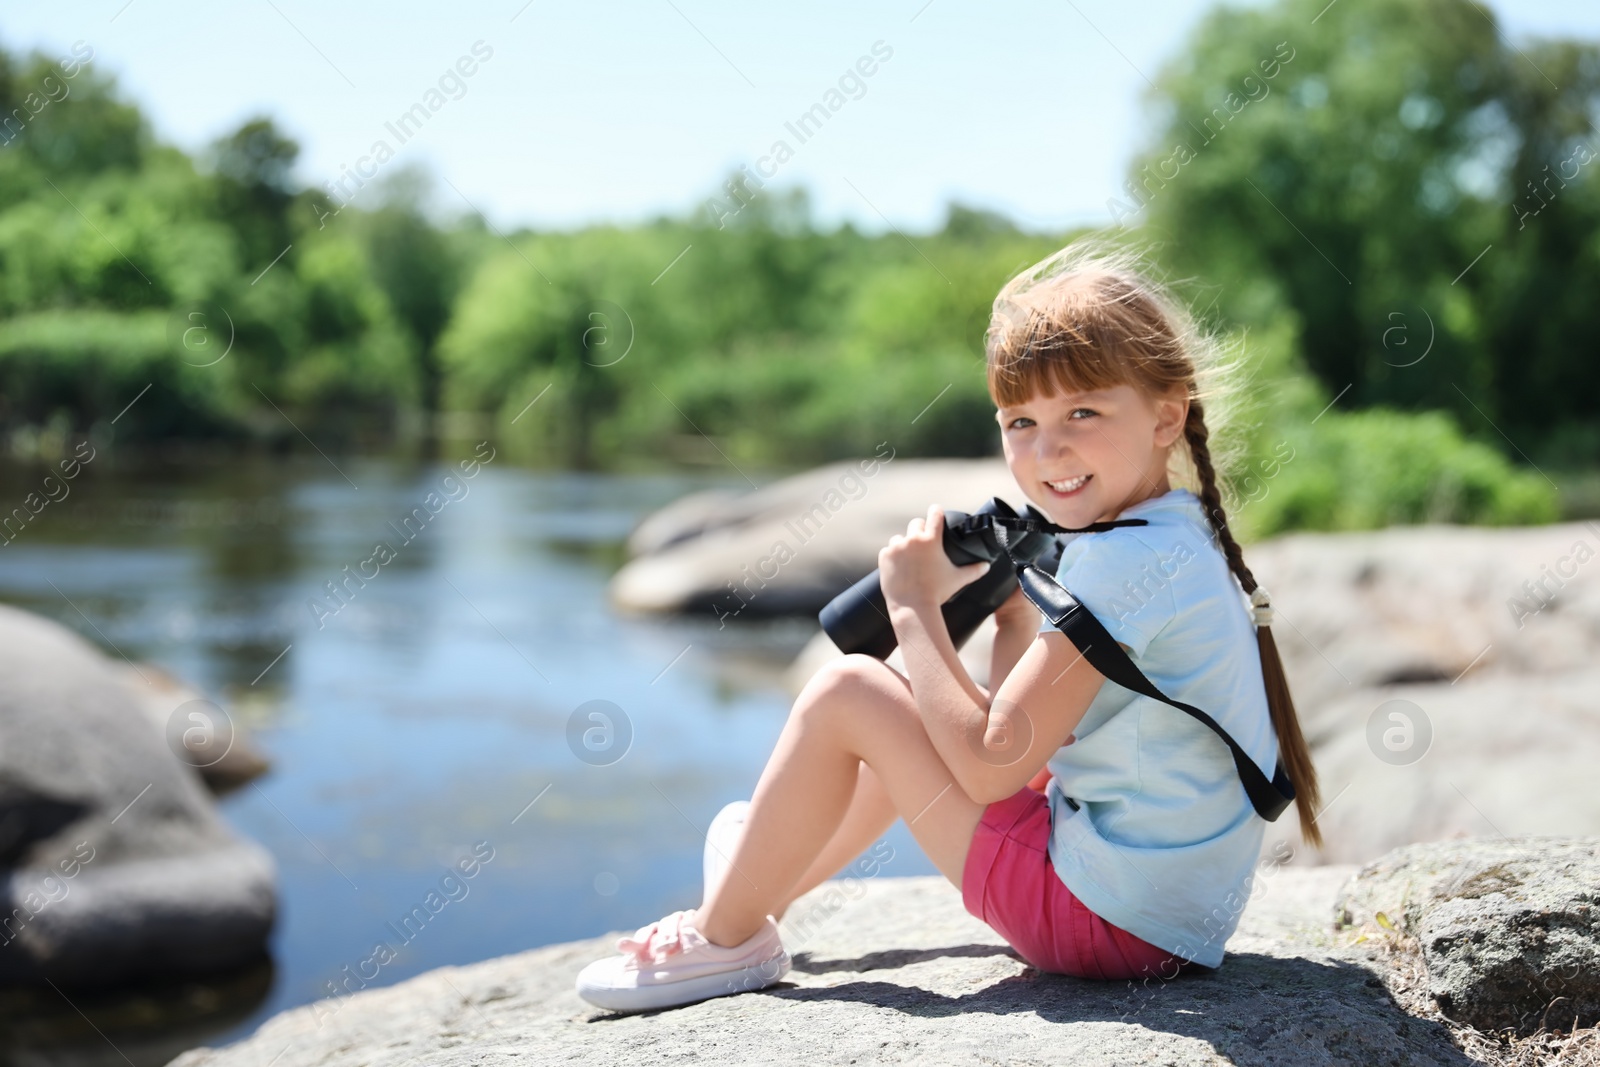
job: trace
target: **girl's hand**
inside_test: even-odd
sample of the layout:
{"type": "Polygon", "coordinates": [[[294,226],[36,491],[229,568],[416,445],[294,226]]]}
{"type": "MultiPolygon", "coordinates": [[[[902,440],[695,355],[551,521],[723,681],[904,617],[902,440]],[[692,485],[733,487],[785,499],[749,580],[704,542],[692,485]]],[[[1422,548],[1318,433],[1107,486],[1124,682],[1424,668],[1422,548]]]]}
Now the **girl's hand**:
{"type": "Polygon", "coordinates": [[[991,564],[980,562],[957,567],[950,561],[943,548],[944,519],[942,509],[937,505],[931,505],[926,520],[920,517],[911,520],[904,535],[895,535],[879,554],[880,583],[888,606],[937,607],[963,588],[988,571],[991,564]]]}

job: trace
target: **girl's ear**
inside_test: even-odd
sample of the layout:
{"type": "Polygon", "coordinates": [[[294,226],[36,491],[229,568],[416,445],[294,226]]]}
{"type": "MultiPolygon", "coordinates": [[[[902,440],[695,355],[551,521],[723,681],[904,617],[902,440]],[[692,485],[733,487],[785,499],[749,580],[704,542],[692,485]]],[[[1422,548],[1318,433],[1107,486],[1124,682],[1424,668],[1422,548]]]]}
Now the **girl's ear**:
{"type": "Polygon", "coordinates": [[[1157,418],[1155,429],[1155,437],[1158,447],[1167,447],[1173,444],[1183,435],[1187,420],[1189,401],[1186,392],[1175,391],[1155,403],[1157,418]]]}

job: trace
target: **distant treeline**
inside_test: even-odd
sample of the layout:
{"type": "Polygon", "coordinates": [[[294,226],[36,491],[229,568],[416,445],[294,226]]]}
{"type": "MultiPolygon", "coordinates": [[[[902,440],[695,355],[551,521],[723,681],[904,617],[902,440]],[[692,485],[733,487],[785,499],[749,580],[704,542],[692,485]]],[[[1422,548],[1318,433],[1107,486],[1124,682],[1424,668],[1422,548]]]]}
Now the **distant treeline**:
{"type": "MultiPolygon", "coordinates": [[[[804,190],[753,187],[736,177],[681,217],[568,232],[499,232],[475,215],[444,224],[426,215],[427,176],[386,160],[365,210],[292,176],[299,148],[266,118],[250,121],[195,158],[155,140],[138,106],[123,99],[86,44],[60,56],[0,54],[0,438],[13,454],[46,453],[85,432],[127,446],[307,447],[378,450],[492,436],[518,462],[577,467],[687,462],[793,467],[872,452],[887,440],[899,456],[992,454],[998,443],[980,361],[990,302],[1005,279],[1075,235],[1024,233],[998,214],[953,204],[940,231],[906,236],[817,227],[804,190]]],[[[1422,521],[1541,522],[1558,514],[1549,474],[1600,465],[1600,137],[1587,122],[1600,100],[1600,48],[1568,41],[1505,42],[1484,10],[1466,0],[1282,2],[1263,10],[1217,9],[1155,80],[1148,146],[1107,204],[1108,228],[1139,244],[1243,360],[1250,379],[1233,422],[1232,500],[1248,533],[1422,521]]]]}

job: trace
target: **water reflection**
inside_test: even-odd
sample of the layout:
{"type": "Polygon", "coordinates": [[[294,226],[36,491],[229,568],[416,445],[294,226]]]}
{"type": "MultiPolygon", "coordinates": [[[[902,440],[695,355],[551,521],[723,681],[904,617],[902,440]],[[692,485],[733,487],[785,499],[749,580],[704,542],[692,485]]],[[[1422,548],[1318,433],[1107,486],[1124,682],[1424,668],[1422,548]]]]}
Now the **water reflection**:
{"type": "MultiPolygon", "coordinates": [[[[715,619],[666,621],[619,616],[606,605],[603,585],[621,558],[621,542],[641,515],[695,489],[746,485],[739,475],[537,473],[490,461],[406,543],[398,531],[452,468],[387,460],[313,462],[127,467],[103,458],[0,552],[0,599],[61,621],[113,655],[158,664],[220,700],[272,764],[270,774],[218,801],[232,826],[270,848],[280,865],[280,914],[271,949],[276,966],[255,1007],[241,1018],[184,1016],[183,1040],[216,1044],[251,1031],[268,1014],[321,997],[394,982],[424,970],[636,925],[699,899],[701,829],[723,803],[749,794],[789,706],[776,675],[816,628],[811,619],[719,629],[715,619]],[[591,700],[616,705],[633,734],[626,756],[612,763],[581,759],[569,745],[569,718],[591,700]],[[395,550],[379,567],[360,567],[382,542],[395,550]],[[472,855],[479,867],[469,878],[459,864],[472,855]]],[[[38,478],[36,470],[0,469],[0,499],[20,498],[38,478]]],[[[906,839],[896,836],[896,874],[931,873],[906,839]]]]}
{"type": "Polygon", "coordinates": [[[144,982],[137,989],[72,991],[70,1004],[49,987],[0,989],[0,1062],[21,1067],[43,1064],[71,1064],[77,1067],[160,1067],[187,1049],[214,1041],[214,1035],[237,1030],[256,1013],[269,995],[275,974],[270,959],[228,974],[194,979],[144,982]]]}

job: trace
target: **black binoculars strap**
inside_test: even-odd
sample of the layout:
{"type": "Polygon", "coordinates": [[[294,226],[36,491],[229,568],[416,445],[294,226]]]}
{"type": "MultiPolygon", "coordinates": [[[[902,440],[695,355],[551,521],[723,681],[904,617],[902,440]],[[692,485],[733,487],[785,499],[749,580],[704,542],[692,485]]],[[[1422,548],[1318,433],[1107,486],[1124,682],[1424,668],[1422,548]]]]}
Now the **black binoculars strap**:
{"type": "Polygon", "coordinates": [[[1161,692],[1129,657],[1100,621],[1052,576],[1027,562],[1013,560],[1023,592],[1104,677],[1126,688],[1179,709],[1205,724],[1226,743],[1232,754],[1239,777],[1255,810],[1268,822],[1274,822],[1295,798],[1295,791],[1279,759],[1270,782],[1250,756],[1212,717],[1191,705],[1171,699],[1161,692]]]}
{"type": "Polygon", "coordinates": [[[1047,521],[1023,516],[1005,516],[993,514],[978,514],[970,518],[996,529],[1052,534],[1075,534],[1105,531],[1118,528],[1148,525],[1148,520],[1138,519],[1100,520],[1081,527],[1063,527],[1047,521]]]}

